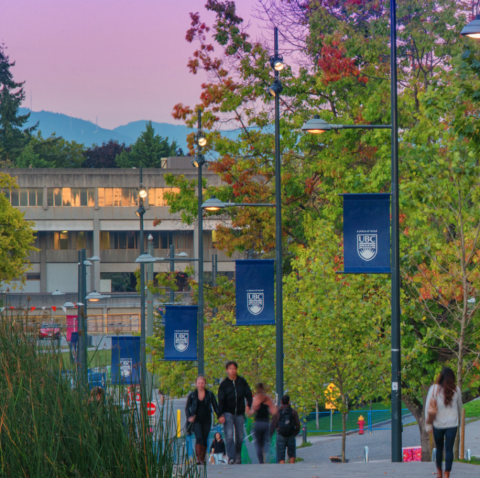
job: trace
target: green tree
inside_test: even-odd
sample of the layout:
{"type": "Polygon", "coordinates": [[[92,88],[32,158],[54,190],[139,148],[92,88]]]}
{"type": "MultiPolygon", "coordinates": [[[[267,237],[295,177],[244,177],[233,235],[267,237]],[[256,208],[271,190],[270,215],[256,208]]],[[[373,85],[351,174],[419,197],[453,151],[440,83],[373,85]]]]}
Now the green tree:
{"type": "MultiPolygon", "coordinates": [[[[463,218],[476,203],[475,163],[479,145],[478,100],[479,47],[462,38],[458,33],[470,12],[453,0],[411,0],[398,3],[399,41],[399,94],[402,226],[406,231],[401,240],[403,277],[402,306],[402,381],[404,401],[418,419],[425,459],[430,455],[422,423],[424,395],[440,366],[452,363],[463,382],[463,367],[457,368],[464,349],[458,349],[462,329],[477,331],[476,310],[468,308],[464,300],[473,290],[461,286],[463,300],[448,304],[448,321],[438,302],[445,299],[429,283],[440,266],[431,261],[433,252],[446,252],[436,260],[444,270],[453,267],[457,287],[475,269],[465,258],[476,261],[475,235],[476,213],[468,224],[463,218]],[[450,224],[463,223],[463,232],[453,241],[447,232],[450,224]],[[461,254],[458,247],[462,233],[466,241],[461,254]],[[431,297],[421,298],[422,288],[431,291],[431,297]],[[462,197],[462,201],[452,200],[454,191],[462,197]],[[441,221],[440,212],[453,206],[441,221]],[[422,276],[424,266],[429,272],[422,276]]],[[[342,222],[340,192],[390,192],[390,139],[387,130],[345,130],[317,136],[301,134],[300,126],[315,113],[335,124],[390,124],[389,5],[386,1],[353,2],[346,0],[331,2],[309,2],[308,8],[298,8],[298,3],[273,0],[264,4],[283,8],[282,22],[301,26],[293,33],[287,26],[278,28],[297,45],[281,45],[298,49],[298,55],[284,56],[288,66],[279,74],[284,87],[281,97],[282,217],[285,280],[299,283],[285,295],[285,305],[294,300],[295,289],[307,281],[307,293],[315,297],[319,282],[327,280],[322,289],[327,297],[339,293],[336,283],[320,273],[310,281],[307,271],[299,278],[295,271],[299,246],[313,253],[309,228],[323,227],[334,232],[339,258],[332,257],[328,250],[329,242],[317,243],[315,253],[340,260],[342,222]]],[[[273,103],[265,90],[272,80],[268,51],[262,45],[251,40],[235,10],[235,2],[208,0],[205,8],[216,15],[212,26],[204,24],[199,14],[192,14],[187,40],[200,45],[188,64],[193,74],[203,69],[208,76],[197,106],[176,105],[173,116],[194,128],[197,110],[201,108],[209,142],[207,148],[218,154],[208,165],[223,181],[219,187],[204,184],[206,198],[214,194],[226,202],[274,202],[273,103]],[[224,123],[238,129],[238,136],[220,134],[224,123]]],[[[261,257],[271,256],[275,247],[274,211],[257,208],[231,208],[217,213],[228,219],[217,230],[217,247],[227,252],[252,249],[261,257]]],[[[168,200],[172,211],[181,212],[184,220],[191,222],[196,218],[195,183],[180,177],[166,179],[182,191],[181,195],[170,194],[168,200]]],[[[285,355],[294,354],[298,360],[291,373],[306,373],[312,344],[321,343],[322,336],[308,342],[288,340],[289,329],[285,324],[285,355]]],[[[372,278],[359,276],[345,282],[345,290],[357,294],[359,290],[371,291],[372,278]]],[[[382,305],[384,325],[378,343],[388,344],[389,312],[382,305]]],[[[473,348],[468,349],[465,366],[471,370],[476,362],[473,348]]],[[[313,383],[308,385],[309,400],[322,396],[313,383]]],[[[341,308],[334,308],[336,320],[352,321],[341,308]]],[[[447,282],[445,275],[436,282],[437,289],[447,282]]],[[[326,349],[326,357],[334,358],[335,349],[326,349]]],[[[457,300],[457,296],[449,292],[448,301],[457,300]]],[[[373,291],[380,291],[381,284],[375,283],[373,291]]],[[[188,141],[193,153],[193,134],[188,141]]],[[[388,346],[384,354],[389,359],[388,346]]]]}
{"type": "MultiPolygon", "coordinates": [[[[33,227],[33,223],[25,220],[22,213],[17,209],[11,206],[5,195],[0,193],[0,262],[2,265],[0,268],[0,282],[9,282],[16,279],[23,279],[23,275],[29,268],[28,257],[31,251],[35,251],[34,244],[35,237],[33,227]]],[[[10,189],[17,188],[15,181],[11,176],[0,173],[0,189],[10,189]]]]}
{"type": "Polygon", "coordinates": [[[19,109],[25,98],[25,94],[23,88],[23,83],[18,83],[13,80],[13,76],[10,70],[16,63],[10,62],[5,45],[0,45],[0,164],[4,167],[10,167],[14,165],[18,156],[29,141],[30,133],[35,130],[37,126],[23,129],[22,128],[29,118],[29,114],[25,115],[19,115],[19,109]]]}
{"type": "Polygon", "coordinates": [[[48,138],[44,139],[39,131],[36,136],[32,136],[30,141],[24,148],[19,155],[16,161],[16,167],[23,168],[81,168],[85,160],[83,153],[85,149],[83,145],[72,141],[68,141],[63,138],[52,135],[48,138]]]}
{"type": "Polygon", "coordinates": [[[132,146],[130,152],[123,150],[116,158],[117,167],[129,168],[133,167],[162,168],[161,159],[176,155],[177,143],[174,141],[170,143],[167,138],[155,134],[151,121],[146,124],[146,129],[132,146]]]}

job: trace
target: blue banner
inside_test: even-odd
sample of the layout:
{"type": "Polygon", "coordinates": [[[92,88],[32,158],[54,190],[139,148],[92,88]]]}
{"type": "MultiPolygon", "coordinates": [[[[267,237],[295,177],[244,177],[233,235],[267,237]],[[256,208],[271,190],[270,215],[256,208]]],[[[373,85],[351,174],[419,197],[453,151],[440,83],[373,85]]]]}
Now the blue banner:
{"type": "Polygon", "coordinates": [[[344,204],[343,214],[344,222],[344,273],[365,273],[369,274],[384,273],[391,274],[390,257],[390,194],[383,193],[377,194],[343,194],[344,204]]]}
{"type": "Polygon", "coordinates": [[[261,325],[275,325],[274,286],[274,260],[267,260],[236,260],[236,324],[240,326],[261,325]]]}
{"type": "Polygon", "coordinates": [[[126,336],[117,336],[112,338],[112,357],[111,372],[112,384],[124,384],[126,385],[139,384],[141,375],[140,370],[140,337],[126,336]]]}
{"type": "Polygon", "coordinates": [[[164,360],[171,361],[197,361],[197,328],[198,306],[165,305],[165,337],[164,360]]]}

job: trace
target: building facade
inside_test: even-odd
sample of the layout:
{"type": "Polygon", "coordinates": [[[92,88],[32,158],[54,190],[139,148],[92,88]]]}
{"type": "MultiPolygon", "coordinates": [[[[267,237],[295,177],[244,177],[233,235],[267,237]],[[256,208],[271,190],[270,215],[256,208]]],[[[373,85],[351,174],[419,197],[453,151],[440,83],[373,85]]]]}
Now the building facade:
{"type": "MultiPolygon", "coordinates": [[[[50,307],[54,301],[60,302],[68,297],[75,300],[78,287],[78,250],[86,248],[88,257],[97,256],[101,259],[90,267],[87,289],[111,294],[110,302],[112,307],[123,310],[133,308],[138,309],[139,302],[119,299],[113,303],[115,294],[135,293],[135,270],[139,269],[135,261],[140,252],[140,222],[135,213],[138,206],[139,169],[10,169],[1,171],[16,178],[19,189],[4,192],[12,205],[24,213],[26,220],[32,221],[37,232],[35,246],[39,250],[29,254],[30,268],[26,275],[25,286],[18,282],[9,285],[9,301],[16,306],[24,302],[27,295],[35,307],[50,307]],[[59,299],[51,294],[57,290],[67,295],[59,299]]],[[[144,247],[147,251],[147,238],[151,235],[153,239],[154,255],[158,257],[168,256],[170,245],[174,245],[176,253],[185,253],[190,258],[197,258],[198,231],[196,223],[190,226],[183,224],[179,214],[170,214],[165,199],[165,192],[172,190],[165,183],[164,174],[184,175],[188,179],[197,179],[197,170],[191,165],[190,158],[166,158],[163,169],[143,169],[143,186],[149,191],[144,203],[146,212],[144,216],[144,247]]],[[[212,255],[217,253],[218,273],[232,275],[234,270],[234,259],[215,249],[214,232],[217,220],[205,219],[204,224],[204,266],[207,282],[212,270],[212,255]]],[[[216,175],[205,169],[204,176],[209,184],[217,185],[221,182],[216,175]]],[[[169,270],[169,262],[157,263],[153,266],[155,275],[169,270]]],[[[189,265],[196,267],[197,262],[175,264],[175,270],[182,271],[189,265]]],[[[182,274],[178,278],[178,286],[182,289],[182,274]]]]}

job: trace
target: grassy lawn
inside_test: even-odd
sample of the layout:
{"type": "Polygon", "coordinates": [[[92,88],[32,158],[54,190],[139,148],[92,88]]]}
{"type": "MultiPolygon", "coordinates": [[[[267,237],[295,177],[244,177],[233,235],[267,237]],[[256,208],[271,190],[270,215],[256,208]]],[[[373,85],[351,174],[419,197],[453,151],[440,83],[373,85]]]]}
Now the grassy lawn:
{"type": "MultiPolygon", "coordinates": [[[[98,350],[96,351],[88,351],[88,367],[91,368],[106,366],[111,366],[111,350],[98,350]]],[[[67,369],[70,368],[70,356],[69,352],[63,352],[62,355],[62,359],[67,369]]]]}
{"type": "Polygon", "coordinates": [[[476,400],[468,403],[464,405],[465,411],[466,409],[466,417],[480,417],[480,400],[476,400]]]}

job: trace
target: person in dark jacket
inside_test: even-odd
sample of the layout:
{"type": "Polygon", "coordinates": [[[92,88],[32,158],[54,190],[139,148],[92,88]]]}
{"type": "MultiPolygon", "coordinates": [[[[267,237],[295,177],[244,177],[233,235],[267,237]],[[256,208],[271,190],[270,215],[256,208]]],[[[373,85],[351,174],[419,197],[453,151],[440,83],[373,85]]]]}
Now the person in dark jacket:
{"type": "Polygon", "coordinates": [[[278,463],[283,464],[285,463],[285,452],[287,448],[289,463],[295,463],[296,455],[296,445],[295,436],[299,433],[301,428],[298,413],[290,406],[290,399],[288,395],[282,396],[281,404],[276,414],[273,416],[270,428],[270,434],[272,435],[276,429],[277,433],[277,444],[276,448],[277,454],[277,459],[278,463]]]}
{"type": "Polygon", "coordinates": [[[264,452],[267,457],[270,438],[269,430],[270,424],[270,415],[274,415],[277,410],[271,398],[267,395],[264,387],[262,383],[258,383],[256,389],[256,394],[253,400],[253,410],[255,414],[255,422],[254,429],[256,453],[260,464],[264,464],[264,452]]]}
{"type": "Polygon", "coordinates": [[[193,423],[193,431],[195,435],[196,442],[195,449],[197,460],[197,464],[204,465],[206,456],[208,436],[211,428],[212,420],[212,409],[219,417],[218,405],[214,394],[205,388],[206,384],[206,379],[202,376],[198,376],[196,380],[196,389],[188,395],[185,411],[188,422],[193,423]]]}
{"type": "Polygon", "coordinates": [[[220,432],[216,432],[212,443],[210,452],[213,456],[215,460],[215,464],[225,463],[225,459],[226,452],[225,443],[222,438],[220,432]]]}
{"type": "Polygon", "coordinates": [[[241,450],[244,437],[244,431],[245,413],[250,414],[253,399],[251,390],[245,379],[237,375],[237,364],[233,361],[229,361],[226,365],[227,376],[221,383],[218,391],[219,409],[219,422],[224,424],[227,453],[229,459],[228,464],[241,464],[241,450]],[[244,405],[246,400],[247,406],[244,405]]]}

